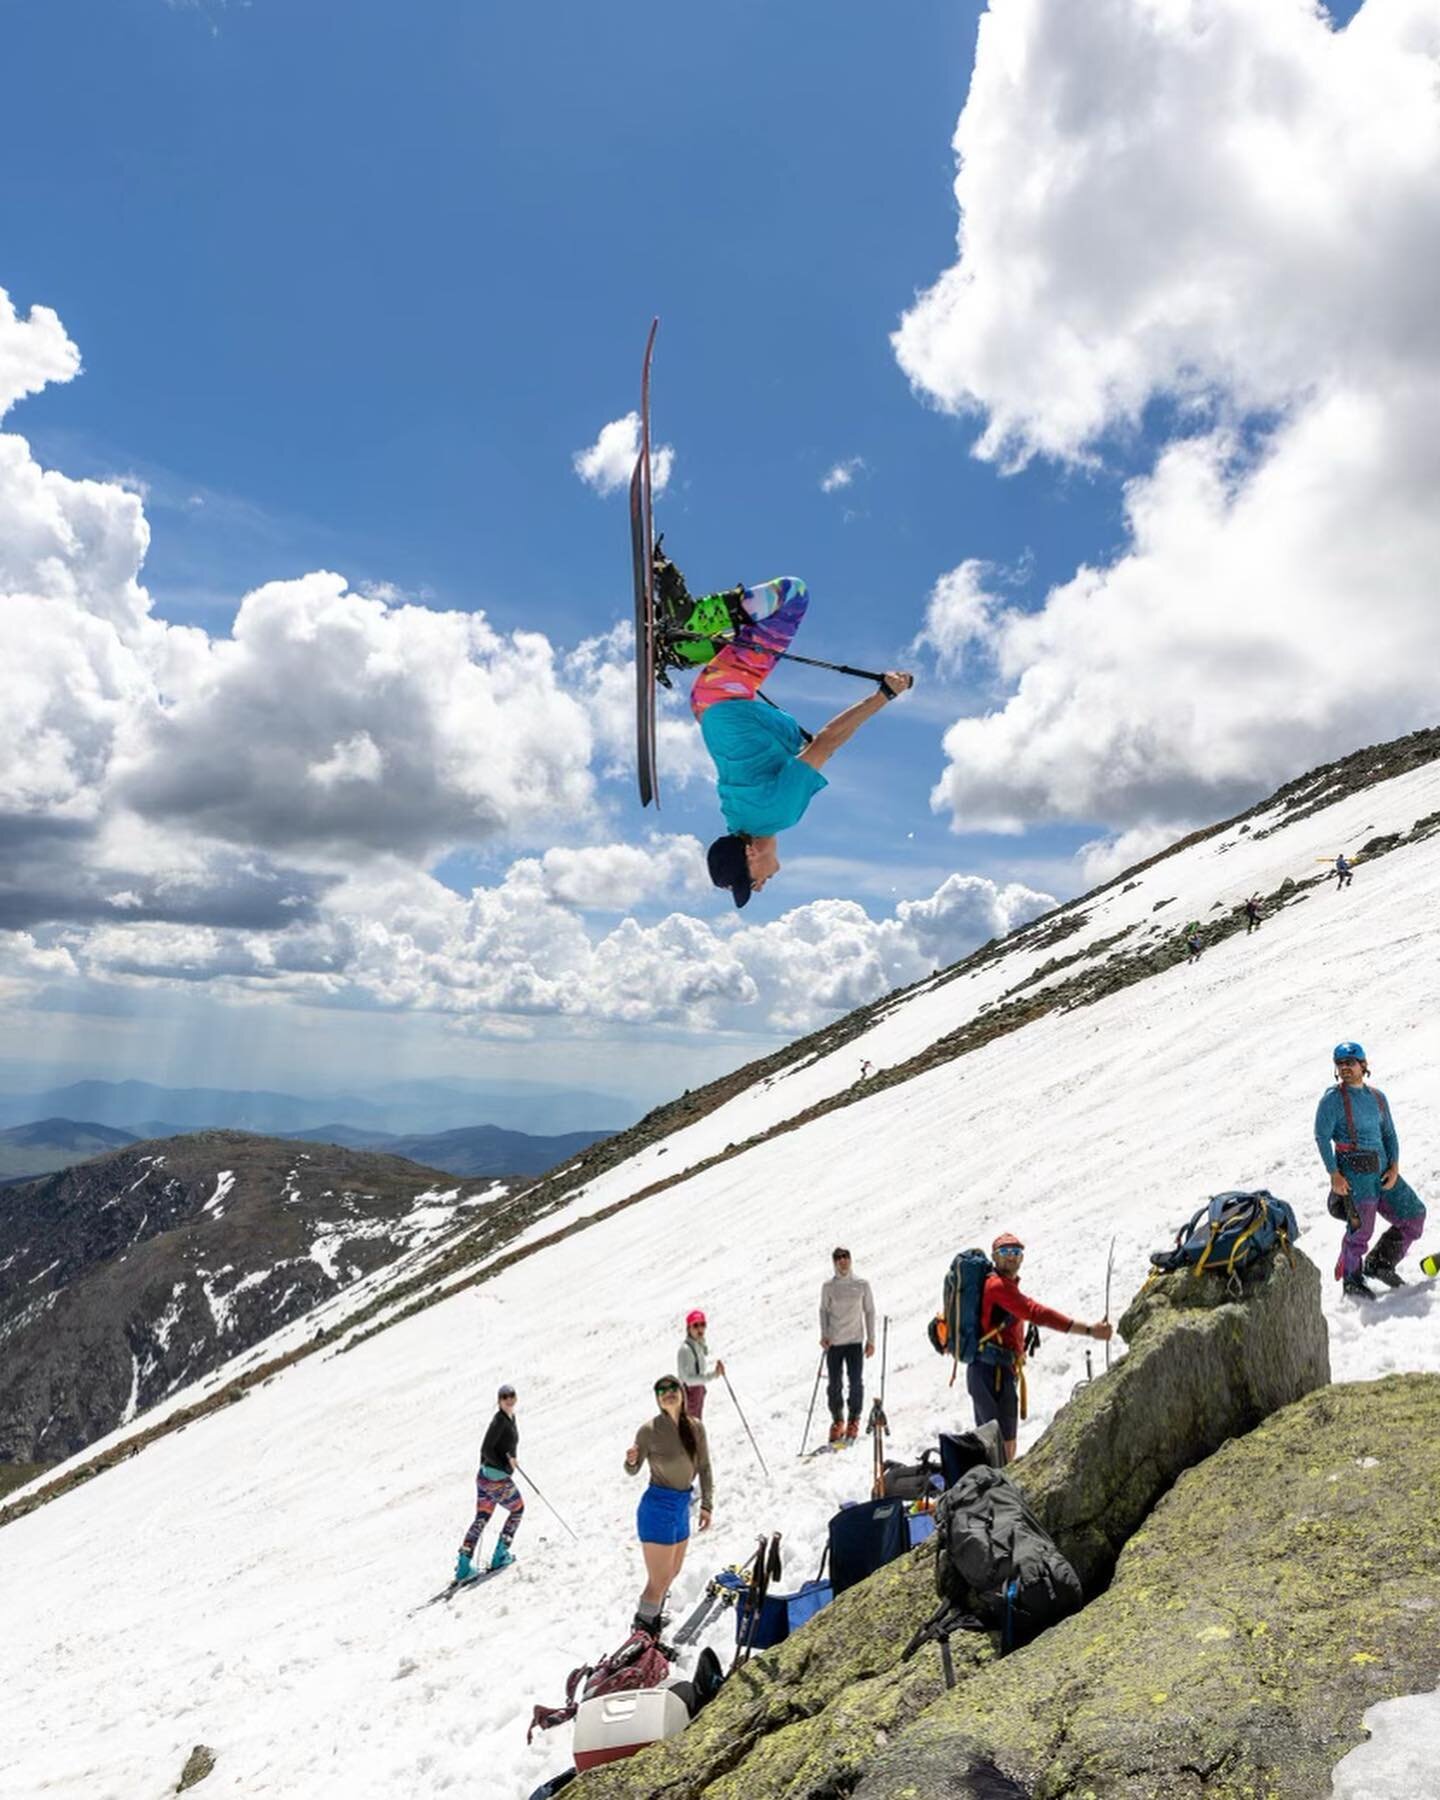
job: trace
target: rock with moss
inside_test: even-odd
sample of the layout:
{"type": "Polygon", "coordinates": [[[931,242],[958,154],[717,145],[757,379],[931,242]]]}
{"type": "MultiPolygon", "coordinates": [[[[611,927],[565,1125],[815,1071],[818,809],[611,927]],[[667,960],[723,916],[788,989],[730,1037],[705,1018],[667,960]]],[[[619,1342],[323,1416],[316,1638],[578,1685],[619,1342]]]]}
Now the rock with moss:
{"type": "Polygon", "coordinates": [[[1363,1714],[1378,1701],[1440,1685],[1440,1442],[1434,1431],[1440,1376],[1418,1374],[1326,1388],[1287,1408],[1182,1477],[1122,1552],[1111,1587],[1083,1611],[1020,1652],[979,1671],[933,1704],[851,1789],[855,1800],[931,1800],[987,1793],[968,1771],[991,1766],[1033,1800],[1315,1800],[1329,1791],[1331,1768],[1364,1737],[1363,1714]]]}
{"type": "Polygon", "coordinates": [[[1159,1278],[1142,1290],[1118,1323],[1130,1353],[1104,1377],[1080,1389],[1013,1471],[1043,1523],[1091,1593],[1108,1579],[1119,1551],[1180,1472],[1284,1406],[1329,1383],[1328,1336],[1320,1304],[1320,1273],[1302,1251],[1262,1258],[1243,1281],[1185,1271],[1159,1278]]]}
{"type": "Polygon", "coordinates": [[[203,1781],[213,1770],[217,1761],[216,1753],[206,1745],[195,1745],[188,1757],[175,1791],[181,1793],[203,1781]]]}
{"type": "MultiPolygon", "coordinates": [[[[1107,1578],[1123,1543],[1182,1471],[1281,1406],[1328,1381],[1328,1352],[1315,1266],[1298,1253],[1263,1265],[1237,1296],[1219,1279],[1166,1276],[1140,1295],[1119,1324],[1130,1354],[1073,1398],[1014,1471],[1040,1518],[1093,1592],[1107,1578]]],[[[933,1550],[927,1545],[842,1595],[789,1641],[748,1664],[683,1735],[580,1780],[576,1800],[631,1796],[655,1800],[747,1800],[846,1793],[943,1690],[935,1651],[902,1663],[901,1654],[918,1625],[936,1608],[933,1550]]],[[[955,1638],[956,1673],[962,1681],[996,1657],[989,1636],[955,1638]]]]}

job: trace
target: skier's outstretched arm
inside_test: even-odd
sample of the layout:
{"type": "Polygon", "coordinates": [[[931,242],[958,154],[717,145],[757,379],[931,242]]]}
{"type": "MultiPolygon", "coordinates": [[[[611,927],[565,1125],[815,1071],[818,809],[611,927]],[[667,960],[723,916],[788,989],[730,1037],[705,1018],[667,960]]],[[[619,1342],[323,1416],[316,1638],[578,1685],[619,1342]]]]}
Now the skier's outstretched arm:
{"type": "Polygon", "coordinates": [[[884,684],[866,698],[846,709],[823,726],[799,757],[801,761],[818,770],[845,743],[849,740],[860,726],[882,709],[893,697],[913,686],[914,676],[898,671],[886,672],[884,684]]]}

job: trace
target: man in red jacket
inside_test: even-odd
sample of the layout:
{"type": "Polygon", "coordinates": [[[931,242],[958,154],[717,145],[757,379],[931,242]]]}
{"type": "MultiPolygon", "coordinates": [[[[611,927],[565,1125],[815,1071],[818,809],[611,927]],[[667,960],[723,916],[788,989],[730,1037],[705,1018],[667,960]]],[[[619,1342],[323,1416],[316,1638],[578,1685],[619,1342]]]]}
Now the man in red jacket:
{"type": "Polygon", "coordinates": [[[1021,1291],[1019,1279],[1025,1246],[1013,1233],[1002,1233],[994,1240],[990,1254],[996,1270],[986,1278],[981,1303],[980,1342],[983,1349],[1003,1351],[1006,1360],[996,1362],[975,1361],[967,1366],[967,1381],[978,1426],[994,1419],[1000,1426],[1007,1464],[1016,1457],[1021,1371],[1024,1360],[1027,1323],[1063,1333],[1085,1335],[1105,1342],[1114,1334],[1108,1319],[1092,1324],[1081,1323],[1030,1298],[1021,1291]]]}

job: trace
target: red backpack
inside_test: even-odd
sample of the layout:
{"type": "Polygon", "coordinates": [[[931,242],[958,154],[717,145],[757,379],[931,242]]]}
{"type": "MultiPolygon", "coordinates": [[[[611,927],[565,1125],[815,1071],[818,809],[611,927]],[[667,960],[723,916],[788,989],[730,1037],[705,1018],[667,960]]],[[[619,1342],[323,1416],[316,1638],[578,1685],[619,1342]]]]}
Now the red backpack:
{"type": "Polygon", "coordinates": [[[586,1665],[572,1671],[566,1681],[566,1704],[558,1708],[534,1707],[527,1737],[527,1745],[537,1729],[549,1729],[573,1719],[581,1701],[622,1691],[663,1687],[670,1676],[670,1662],[649,1632],[635,1630],[618,1649],[595,1665],[586,1665]]]}

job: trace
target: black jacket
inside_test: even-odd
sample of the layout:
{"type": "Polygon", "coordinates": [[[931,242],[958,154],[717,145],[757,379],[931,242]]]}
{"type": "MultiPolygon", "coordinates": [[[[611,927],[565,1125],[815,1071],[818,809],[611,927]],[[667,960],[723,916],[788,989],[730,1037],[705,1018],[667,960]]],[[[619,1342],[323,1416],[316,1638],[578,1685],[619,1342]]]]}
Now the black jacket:
{"type": "Polygon", "coordinates": [[[512,1417],[507,1416],[503,1409],[497,1409],[483,1439],[480,1456],[481,1465],[509,1472],[518,1451],[518,1427],[512,1417]]]}

